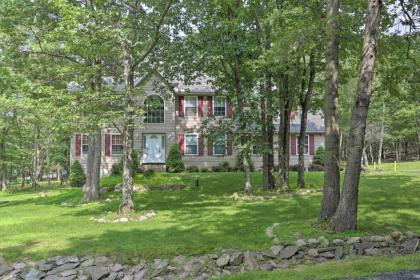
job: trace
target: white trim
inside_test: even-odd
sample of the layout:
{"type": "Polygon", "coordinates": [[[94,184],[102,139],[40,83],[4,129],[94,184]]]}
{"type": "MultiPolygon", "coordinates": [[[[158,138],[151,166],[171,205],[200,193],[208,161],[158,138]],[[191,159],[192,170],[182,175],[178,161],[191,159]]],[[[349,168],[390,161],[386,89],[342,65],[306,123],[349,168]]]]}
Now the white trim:
{"type": "Polygon", "coordinates": [[[197,133],[187,133],[189,134],[184,134],[184,155],[187,156],[198,156],[199,154],[199,140],[198,142],[199,137],[197,133]],[[196,139],[197,143],[196,141],[197,150],[196,154],[187,154],[187,147],[186,149],[187,143],[187,136],[196,136],[196,139]]]}
{"type": "Polygon", "coordinates": [[[153,133],[146,132],[141,134],[141,138],[142,156],[141,163],[144,164],[164,164],[166,161],[166,151],[167,141],[167,137],[166,133],[159,132],[153,133]],[[163,150],[163,158],[161,162],[144,162],[144,154],[146,146],[147,136],[151,136],[149,135],[156,135],[160,136],[163,141],[161,149],[163,150]]]}
{"type": "MultiPolygon", "coordinates": [[[[110,155],[113,156],[122,156],[124,152],[124,143],[122,144],[123,148],[123,150],[121,154],[117,154],[113,152],[112,145],[113,147],[112,140],[112,136],[119,135],[123,138],[123,134],[119,133],[109,133],[110,137],[110,155]]],[[[124,139],[121,140],[124,141],[124,139]]]]}
{"type": "Polygon", "coordinates": [[[81,135],[81,155],[79,156],[88,155],[89,149],[89,142],[88,135],[84,133],[80,133],[81,135]],[[84,147],[83,140],[83,136],[86,136],[87,138],[87,143],[84,145],[88,146],[88,151],[86,154],[83,150],[83,145],[84,147]]]}
{"type": "Polygon", "coordinates": [[[224,96],[213,96],[212,102],[212,106],[213,116],[216,117],[226,117],[227,115],[227,98],[224,96]],[[215,113],[215,102],[216,98],[224,98],[224,102],[225,112],[224,116],[216,116],[215,113]]]}
{"type": "MultiPolygon", "coordinates": [[[[150,94],[146,96],[143,101],[143,105],[145,108],[145,103],[147,98],[151,96],[158,96],[163,102],[163,123],[151,123],[145,122],[145,118],[144,116],[143,123],[143,124],[147,124],[145,125],[152,124],[165,124],[166,122],[166,111],[165,113],[166,106],[165,99],[161,96],[157,94],[150,94]]],[[[147,112],[146,113],[147,115],[147,112]]]]}
{"type": "Polygon", "coordinates": [[[194,95],[184,95],[184,104],[183,108],[184,112],[184,117],[193,117],[195,116],[188,116],[186,112],[186,107],[187,109],[186,102],[186,98],[195,98],[196,102],[195,102],[196,104],[195,109],[196,107],[196,112],[195,117],[199,117],[198,116],[198,96],[194,95]]]}
{"type": "Polygon", "coordinates": [[[218,141],[213,142],[213,156],[223,156],[227,155],[227,136],[226,134],[222,135],[224,136],[225,146],[225,150],[224,154],[216,154],[215,151],[215,146],[218,144],[214,144],[218,141]]]}

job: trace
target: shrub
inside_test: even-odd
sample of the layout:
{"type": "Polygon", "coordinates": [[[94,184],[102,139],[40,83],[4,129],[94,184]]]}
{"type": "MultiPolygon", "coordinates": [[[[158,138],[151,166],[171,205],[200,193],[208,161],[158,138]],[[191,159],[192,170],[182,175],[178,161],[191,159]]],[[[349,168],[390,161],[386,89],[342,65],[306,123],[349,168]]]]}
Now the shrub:
{"type": "Polygon", "coordinates": [[[166,163],[166,168],[168,172],[176,173],[177,172],[181,172],[185,170],[185,165],[182,159],[182,156],[180,152],[179,148],[177,144],[172,144],[169,151],[166,163]]]}
{"type": "MultiPolygon", "coordinates": [[[[241,154],[239,153],[238,152],[236,159],[236,169],[242,171],[244,171],[243,162],[243,158],[241,154]]],[[[255,170],[255,169],[252,159],[250,159],[249,163],[250,167],[250,170],[251,172],[255,170]]]]}
{"type": "Polygon", "coordinates": [[[309,167],[308,170],[311,171],[324,171],[324,166],[322,165],[312,163],[309,167]]]}
{"type": "Polygon", "coordinates": [[[199,168],[196,166],[189,166],[185,169],[189,172],[199,172],[199,168]]]}
{"type": "Polygon", "coordinates": [[[225,172],[231,171],[230,170],[229,162],[227,161],[223,161],[219,163],[220,171],[225,172]]]}
{"type": "Polygon", "coordinates": [[[76,161],[72,164],[69,178],[70,187],[82,187],[86,182],[86,177],[83,169],[79,161],[76,161]]]}
{"type": "Polygon", "coordinates": [[[156,172],[152,169],[148,169],[143,172],[143,176],[146,178],[152,177],[155,173],[156,172]]]}
{"type": "Polygon", "coordinates": [[[313,164],[318,165],[324,165],[325,163],[325,150],[323,146],[319,146],[317,149],[313,159],[313,164]]]}
{"type": "Polygon", "coordinates": [[[123,162],[121,158],[120,160],[112,165],[111,170],[110,172],[112,176],[115,176],[122,175],[123,171],[123,162]]]}
{"type": "Polygon", "coordinates": [[[297,172],[299,168],[299,166],[297,165],[290,165],[289,167],[289,171],[296,171],[297,172]]]}
{"type": "Polygon", "coordinates": [[[207,172],[210,170],[208,168],[204,167],[200,169],[200,172],[207,172]]]}
{"type": "MultiPolygon", "coordinates": [[[[141,171],[139,165],[139,160],[138,153],[134,148],[131,155],[132,159],[132,167],[133,175],[141,171]]],[[[111,175],[115,176],[122,175],[123,173],[123,159],[121,158],[118,162],[112,165],[111,170],[111,175]]]]}
{"type": "Polygon", "coordinates": [[[212,166],[211,169],[213,172],[222,172],[222,167],[219,165],[215,165],[217,166],[212,166]]]}

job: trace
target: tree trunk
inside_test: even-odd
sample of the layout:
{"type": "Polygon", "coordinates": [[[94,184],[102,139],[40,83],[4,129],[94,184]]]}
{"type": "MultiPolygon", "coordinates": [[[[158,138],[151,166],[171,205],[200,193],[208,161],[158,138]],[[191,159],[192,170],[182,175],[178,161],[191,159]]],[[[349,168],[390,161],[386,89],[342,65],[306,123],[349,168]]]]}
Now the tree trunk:
{"type": "Polygon", "coordinates": [[[299,142],[298,151],[298,188],[304,188],[305,186],[304,174],[305,172],[304,151],[304,147],[307,123],[307,116],[310,105],[313,90],[313,86],[315,75],[315,69],[314,54],[312,50],[310,57],[309,66],[309,75],[308,86],[305,94],[306,69],[306,65],[304,65],[305,68],[303,77],[302,78],[302,82],[300,98],[301,115],[300,124],[299,142]]]}
{"type": "Polygon", "coordinates": [[[366,123],[372,88],[375,62],[379,32],[381,0],[368,0],[368,5],[362,53],[362,61],[360,70],[355,103],[352,114],[348,145],[349,154],[346,167],[343,186],[343,190],[339,205],[336,212],[329,225],[330,229],[336,231],[340,231],[357,230],[358,189],[361,169],[360,160],[364,146],[366,123]]]}
{"type": "Polygon", "coordinates": [[[369,164],[368,157],[366,151],[366,146],[364,143],[364,146],[362,150],[362,165],[364,166],[368,166],[369,164]]]}
{"type": "Polygon", "coordinates": [[[338,206],[340,194],[340,177],[339,136],[339,107],[338,103],[339,51],[339,25],[338,21],[339,11],[339,0],[327,0],[326,13],[327,11],[327,31],[328,37],[326,47],[326,68],[325,72],[326,86],[324,103],[325,123],[325,164],[323,194],[323,198],[321,206],[320,218],[323,220],[331,218],[334,214],[338,206]]]}
{"type": "Polygon", "coordinates": [[[100,176],[101,154],[101,129],[97,129],[96,133],[88,136],[88,142],[89,148],[88,152],[87,169],[86,183],[83,189],[84,195],[82,201],[84,202],[88,202],[99,199],[99,186],[100,176]]]}
{"type": "Polygon", "coordinates": [[[382,152],[383,146],[384,132],[384,128],[385,110],[385,102],[383,102],[382,112],[381,121],[381,127],[379,143],[378,153],[378,157],[377,160],[379,166],[382,162],[382,152]]]}
{"type": "Polygon", "coordinates": [[[21,188],[23,189],[25,186],[26,180],[25,180],[26,178],[25,171],[23,168],[21,171],[21,188]]]}
{"type": "Polygon", "coordinates": [[[4,161],[5,145],[2,140],[0,143],[0,188],[2,192],[6,192],[7,191],[6,176],[6,166],[3,161],[4,161]]]}
{"type": "Polygon", "coordinates": [[[38,125],[35,126],[34,141],[34,149],[33,154],[31,179],[32,183],[32,188],[37,188],[39,185],[38,181],[41,173],[39,165],[40,165],[40,149],[39,145],[40,137],[40,129],[38,125]]]}
{"type": "Polygon", "coordinates": [[[124,75],[126,87],[125,92],[125,113],[123,133],[123,173],[122,196],[122,200],[118,211],[123,214],[127,214],[134,211],[133,181],[133,168],[132,170],[133,162],[132,158],[134,131],[134,99],[133,95],[134,87],[134,73],[132,51],[128,46],[125,46],[124,51],[124,75]]]}

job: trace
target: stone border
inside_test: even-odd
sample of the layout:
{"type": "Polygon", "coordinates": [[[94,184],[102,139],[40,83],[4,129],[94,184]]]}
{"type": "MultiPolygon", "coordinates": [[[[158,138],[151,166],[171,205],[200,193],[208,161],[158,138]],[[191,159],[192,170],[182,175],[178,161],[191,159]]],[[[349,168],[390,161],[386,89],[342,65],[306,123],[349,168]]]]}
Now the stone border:
{"type": "Polygon", "coordinates": [[[101,223],[118,223],[137,222],[141,222],[150,219],[154,218],[156,216],[156,212],[152,210],[149,211],[145,213],[145,214],[134,217],[123,217],[112,219],[108,219],[105,217],[98,218],[92,217],[89,220],[101,223]]]}
{"type": "Polygon", "coordinates": [[[299,196],[311,194],[321,192],[321,190],[315,189],[307,189],[303,190],[299,190],[295,192],[291,193],[284,193],[278,194],[274,193],[271,195],[247,195],[240,192],[235,192],[231,195],[228,197],[234,200],[241,201],[264,201],[277,199],[282,198],[286,198],[291,197],[295,195],[299,195],[299,196]]]}

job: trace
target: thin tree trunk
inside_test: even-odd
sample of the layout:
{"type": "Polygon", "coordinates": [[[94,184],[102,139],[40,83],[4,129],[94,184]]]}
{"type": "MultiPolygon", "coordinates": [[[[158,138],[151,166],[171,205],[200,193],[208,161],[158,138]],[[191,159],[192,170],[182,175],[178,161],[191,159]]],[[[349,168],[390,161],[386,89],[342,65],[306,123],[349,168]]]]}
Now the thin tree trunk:
{"type": "Polygon", "coordinates": [[[362,165],[364,166],[368,166],[369,164],[368,157],[366,151],[366,146],[364,143],[364,146],[362,150],[362,165]]]}
{"type": "Polygon", "coordinates": [[[38,125],[35,125],[34,142],[34,149],[33,154],[31,179],[32,181],[32,188],[37,188],[39,185],[38,181],[40,176],[40,167],[39,169],[40,162],[39,164],[40,158],[40,149],[39,145],[40,137],[40,129],[38,125]]]}
{"type": "Polygon", "coordinates": [[[368,4],[362,54],[362,59],[355,103],[352,114],[348,145],[349,152],[344,179],[343,190],[339,205],[335,214],[330,223],[329,228],[335,231],[340,231],[357,230],[358,189],[361,169],[360,160],[364,146],[366,123],[372,88],[377,47],[378,42],[381,4],[381,0],[368,0],[368,4]]]}
{"type": "Polygon", "coordinates": [[[321,206],[320,218],[323,220],[331,218],[334,214],[338,206],[340,194],[340,177],[339,136],[339,107],[338,103],[339,51],[339,24],[338,20],[339,10],[339,0],[327,0],[326,13],[327,11],[327,30],[328,38],[326,48],[326,69],[325,73],[326,87],[324,103],[325,123],[325,160],[323,198],[321,206]]]}
{"type": "Polygon", "coordinates": [[[7,191],[6,176],[6,166],[3,161],[4,161],[5,147],[5,145],[3,141],[1,141],[0,144],[0,188],[2,192],[6,192],[7,191]]]}
{"type": "Polygon", "coordinates": [[[384,132],[384,128],[385,110],[385,102],[383,102],[382,112],[381,121],[381,127],[379,143],[378,153],[378,157],[377,160],[379,166],[382,162],[382,152],[383,146],[384,132]]]}
{"type": "Polygon", "coordinates": [[[23,168],[21,171],[21,188],[23,189],[25,186],[25,182],[26,184],[25,179],[25,171],[23,168]]]}
{"type": "Polygon", "coordinates": [[[133,171],[132,167],[133,165],[132,156],[134,132],[134,101],[133,97],[134,87],[134,70],[132,64],[133,62],[132,51],[128,46],[124,46],[124,74],[126,87],[125,94],[125,115],[123,133],[123,175],[122,196],[122,200],[118,211],[123,214],[127,214],[134,211],[133,180],[133,171]]]}

